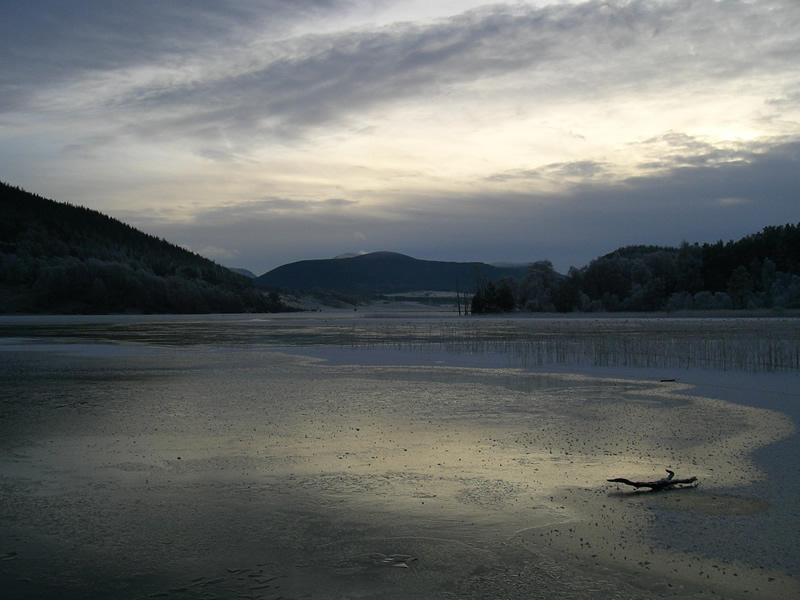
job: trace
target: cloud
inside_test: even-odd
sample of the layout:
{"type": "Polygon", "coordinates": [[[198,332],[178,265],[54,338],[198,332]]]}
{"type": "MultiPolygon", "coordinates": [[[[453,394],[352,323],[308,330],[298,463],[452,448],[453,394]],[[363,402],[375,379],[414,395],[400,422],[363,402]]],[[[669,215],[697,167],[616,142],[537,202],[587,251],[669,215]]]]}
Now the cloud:
{"type": "Polygon", "coordinates": [[[772,75],[758,84],[780,96],[782,76],[794,72],[796,56],[800,55],[800,36],[775,36],[773,31],[800,22],[799,7],[791,0],[768,2],[774,10],[764,10],[763,2],[697,0],[690,3],[646,2],[561,4],[552,6],[494,5],[428,24],[398,23],[376,29],[359,29],[293,37],[277,35],[278,25],[332,12],[343,3],[324,2],[272,3],[194,2],[190,11],[180,3],[123,3],[114,10],[89,10],[84,3],[55,3],[44,10],[24,9],[24,19],[33,20],[45,44],[37,51],[13,36],[3,43],[3,54],[19,67],[4,68],[4,98],[13,98],[20,84],[30,92],[31,81],[51,80],[45,89],[54,93],[56,84],[93,91],[93,96],[77,95],[76,100],[121,110],[130,129],[142,135],[160,138],[172,134],[214,140],[221,129],[251,145],[260,137],[291,138],[328,123],[344,124],[374,110],[420,98],[470,94],[479,82],[484,102],[494,84],[499,94],[548,102],[605,99],[639,93],[667,97],[683,92],[719,94],[730,84],[747,93],[746,77],[768,60],[772,75]]]}
{"type": "Polygon", "coordinates": [[[562,270],[628,243],[671,243],[743,236],[762,226],[796,220],[800,95],[800,4],[794,0],[518,2],[488,5],[416,2],[419,16],[400,0],[208,0],[164,2],[110,0],[106,3],[35,0],[0,4],[0,177],[54,198],[96,208],[198,251],[241,253],[229,258],[254,271],[301,258],[332,256],[358,248],[397,250],[427,258],[462,260],[551,260],[562,270]]]}
{"type": "Polygon", "coordinates": [[[283,198],[266,198],[250,203],[239,203],[233,206],[211,211],[228,214],[232,213],[241,215],[246,214],[254,216],[275,213],[323,213],[343,209],[357,205],[357,201],[338,198],[331,198],[318,201],[312,200],[303,200],[283,198]]]}
{"type": "Polygon", "coordinates": [[[697,166],[710,166],[739,161],[747,160],[756,153],[764,150],[775,144],[775,140],[738,141],[713,143],[685,133],[673,132],[666,133],[649,139],[635,145],[647,157],[657,157],[657,160],[640,163],[638,168],[645,169],[659,169],[697,166]]]}
{"type": "MultiPolygon", "coordinates": [[[[217,123],[240,134],[254,130],[280,137],[292,137],[325,123],[346,121],[373,109],[417,98],[447,94],[484,81],[517,78],[508,90],[508,81],[497,82],[504,93],[551,101],[579,96],[597,99],[637,93],[670,96],[690,88],[693,92],[720,93],[725,85],[740,81],[765,60],[774,64],[774,77],[762,85],[775,86],[781,74],[795,69],[791,56],[800,55],[799,36],[783,37],[768,35],[775,19],[757,3],[700,1],[687,4],[632,2],[616,6],[598,2],[542,8],[495,6],[429,25],[400,24],[374,31],[347,31],[271,44],[253,67],[237,65],[227,73],[173,87],[149,90],[139,108],[154,116],[137,125],[138,131],[152,133],[174,128],[190,135],[203,135],[209,123],[217,123]]],[[[790,17],[797,19],[798,9],[783,5],[790,17]]]]}
{"type": "Polygon", "coordinates": [[[60,153],[65,156],[72,157],[78,157],[93,160],[97,159],[99,155],[98,150],[113,143],[116,140],[112,136],[106,135],[85,136],[79,141],[65,145],[61,148],[60,153]]]}
{"type": "Polygon", "coordinates": [[[293,30],[295,24],[314,18],[323,18],[346,3],[333,0],[260,1],[238,0],[177,0],[169,2],[105,0],[102,5],[84,0],[74,0],[67,3],[56,0],[30,0],[25,2],[5,2],[0,9],[0,91],[0,108],[17,109],[29,100],[40,86],[50,89],[98,73],[119,71],[144,65],[183,64],[187,55],[214,53],[221,47],[238,45],[270,30],[274,34],[293,30]]]}
{"type": "Polygon", "coordinates": [[[548,179],[563,182],[574,180],[600,179],[608,175],[608,164],[589,160],[547,164],[538,168],[513,170],[501,173],[497,173],[486,177],[485,180],[491,182],[505,182],[517,180],[537,180],[548,179]]]}
{"type": "Polygon", "coordinates": [[[797,168],[800,163],[800,140],[764,147],[759,143],[752,145],[749,150],[743,148],[737,151],[735,160],[716,161],[708,160],[701,154],[693,164],[685,165],[681,163],[675,164],[662,174],[649,177],[633,177],[623,182],[632,188],[647,188],[653,191],[660,190],[659,196],[669,193],[673,198],[680,197],[702,200],[725,198],[747,198],[751,200],[759,200],[764,208],[777,205],[785,207],[796,193],[797,186],[800,182],[800,172],[797,168]]]}
{"type": "Polygon", "coordinates": [[[419,196],[415,202],[397,206],[393,213],[333,210],[316,219],[293,211],[258,212],[256,204],[229,212],[213,209],[198,215],[191,225],[152,220],[137,223],[146,231],[180,241],[192,249],[235,239],[241,253],[235,261],[260,274],[283,263],[304,259],[331,257],[353,250],[354,239],[366,251],[393,250],[428,259],[496,261],[501,260],[533,261],[548,258],[564,273],[571,266],[582,267],[595,257],[629,244],[679,245],[683,240],[702,243],[741,238],[769,225],[797,222],[796,190],[800,188],[800,141],[749,154],[746,161],[676,168],[654,175],[618,181],[589,181],[555,197],[488,189],[469,197],[419,196]]]}

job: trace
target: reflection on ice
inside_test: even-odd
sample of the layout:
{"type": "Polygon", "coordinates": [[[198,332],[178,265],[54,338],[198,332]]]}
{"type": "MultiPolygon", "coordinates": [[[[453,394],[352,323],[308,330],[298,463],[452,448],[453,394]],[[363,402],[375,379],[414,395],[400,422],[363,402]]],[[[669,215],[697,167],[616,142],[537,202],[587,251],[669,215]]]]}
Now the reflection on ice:
{"type": "MultiPolygon", "coordinates": [[[[653,598],[679,588],[685,596],[716,592],[736,599],[758,588],[758,597],[784,597],[797,591],[790,535],[777,531],[765,546],[732,545],[740,518],[767,518],[766,501],[742,497],[738,491],[766,478],[752,451],[793,433],[792,421],[778,412],[693,395],[684,380],[662,382],[656,369],[637,380],[571,368],[521,368],[508,348],[525,343],[523,323],[514,334],[504,321],[465,341],[457,324],[342,321],[333,325],[292,321],[284,327],[256,321],[190,322],[185,319],[148,326],[140,322],[61,325],[56,340],[43,329],[17,328],[16,339],[0,353],[0,524],[0,585],[13,597],[225,597],[237,594],[276,597],[547,597],[653,598]],[[617,493],[607,477],[653,478],[668,468],[698,476],[702,487],[658,497],[617,493]],[[681,540],[698,525],[708,529],[696,548],[679,550],[681,540]],[[678,541],[651,535],[668,522],[678,541]]],[[[685,326],[671,336],[691,337],[685,326]]]]}

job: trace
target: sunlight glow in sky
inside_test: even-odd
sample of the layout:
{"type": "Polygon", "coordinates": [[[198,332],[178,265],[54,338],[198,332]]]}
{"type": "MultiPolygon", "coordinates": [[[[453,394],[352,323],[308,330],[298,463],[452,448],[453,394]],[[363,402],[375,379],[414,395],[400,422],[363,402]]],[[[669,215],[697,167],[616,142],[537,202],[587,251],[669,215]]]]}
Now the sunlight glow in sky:
{"type": "Polygon", "coordinates": [[[0,179],[46,197],[93,208],[223,263],[261,273],[287,262],[359,251],[391,250],[430,260],[531,261],[549,258],[561,272],[627,244],[674,244],[734,239],[772,225],[800,222],[800,3],[795,0],[636,0],[488,3],[479,1],[311,0],[80,1],[34,0],[0,6],[0,179]]]}

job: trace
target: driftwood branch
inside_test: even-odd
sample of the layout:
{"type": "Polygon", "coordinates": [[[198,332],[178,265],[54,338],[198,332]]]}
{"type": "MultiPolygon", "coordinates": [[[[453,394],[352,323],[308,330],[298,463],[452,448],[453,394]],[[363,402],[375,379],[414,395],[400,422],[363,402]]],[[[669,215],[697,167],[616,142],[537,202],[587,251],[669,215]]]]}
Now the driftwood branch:
{"type": "Polygon", "coordinates": [[[637,488],[650,488],[651,491],[659,491],[665,489],[672,488],[679,485],[690,485],[694,484],[698,481],[697,477],[692,477],[684,479],[675,479],[673,471],[667,469],[668,476],[658,480],[652,481],[634,481],[624,478],[618,478],[608,479],[609,482],[622,483],[637,488]]]}

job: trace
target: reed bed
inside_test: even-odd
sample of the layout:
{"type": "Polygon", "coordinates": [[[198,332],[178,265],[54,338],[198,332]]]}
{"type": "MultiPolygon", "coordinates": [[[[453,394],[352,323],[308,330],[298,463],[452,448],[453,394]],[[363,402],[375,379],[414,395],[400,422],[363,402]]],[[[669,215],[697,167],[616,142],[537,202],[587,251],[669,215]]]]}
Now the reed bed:
{"type": "Polygon", "coordinates": [[[437,351],[476,354],[506,354],[511,364],[522,366],[567,365],[620,366],[666,368],[692,368],[757,372],[800,371],[800,322],[795,319],[722,319],[529,320],[477,320],[471,321],[409,322],[401,324],[362,326],[361,332],[354,329],[349,332],[350,341],[345,344],[351,347],[393,347],[400,350],[437,351]]]}
{"type": "Polygon", "coordinates": [[[74,343],[147,344],[170,347],[199,346],[204,345],[229,348],[331,346],[356,348],[385,347],[405,350],[507,355],[510,364],[521,366],[580,365],[717,369],[757,372],[800,371],[800,317],[734,318],[721,317],[705,318],[636,317],[632,318],[435,318],[431,317],[395,318],[344,318],[333,315],[322,320],[304,318],[282,319],[200,318],[151,321],[140,319],[127,319],[111,322],[63,323],[47,321],[33,324],[0,323],[0,338],[60,338],[74,343]]]}

